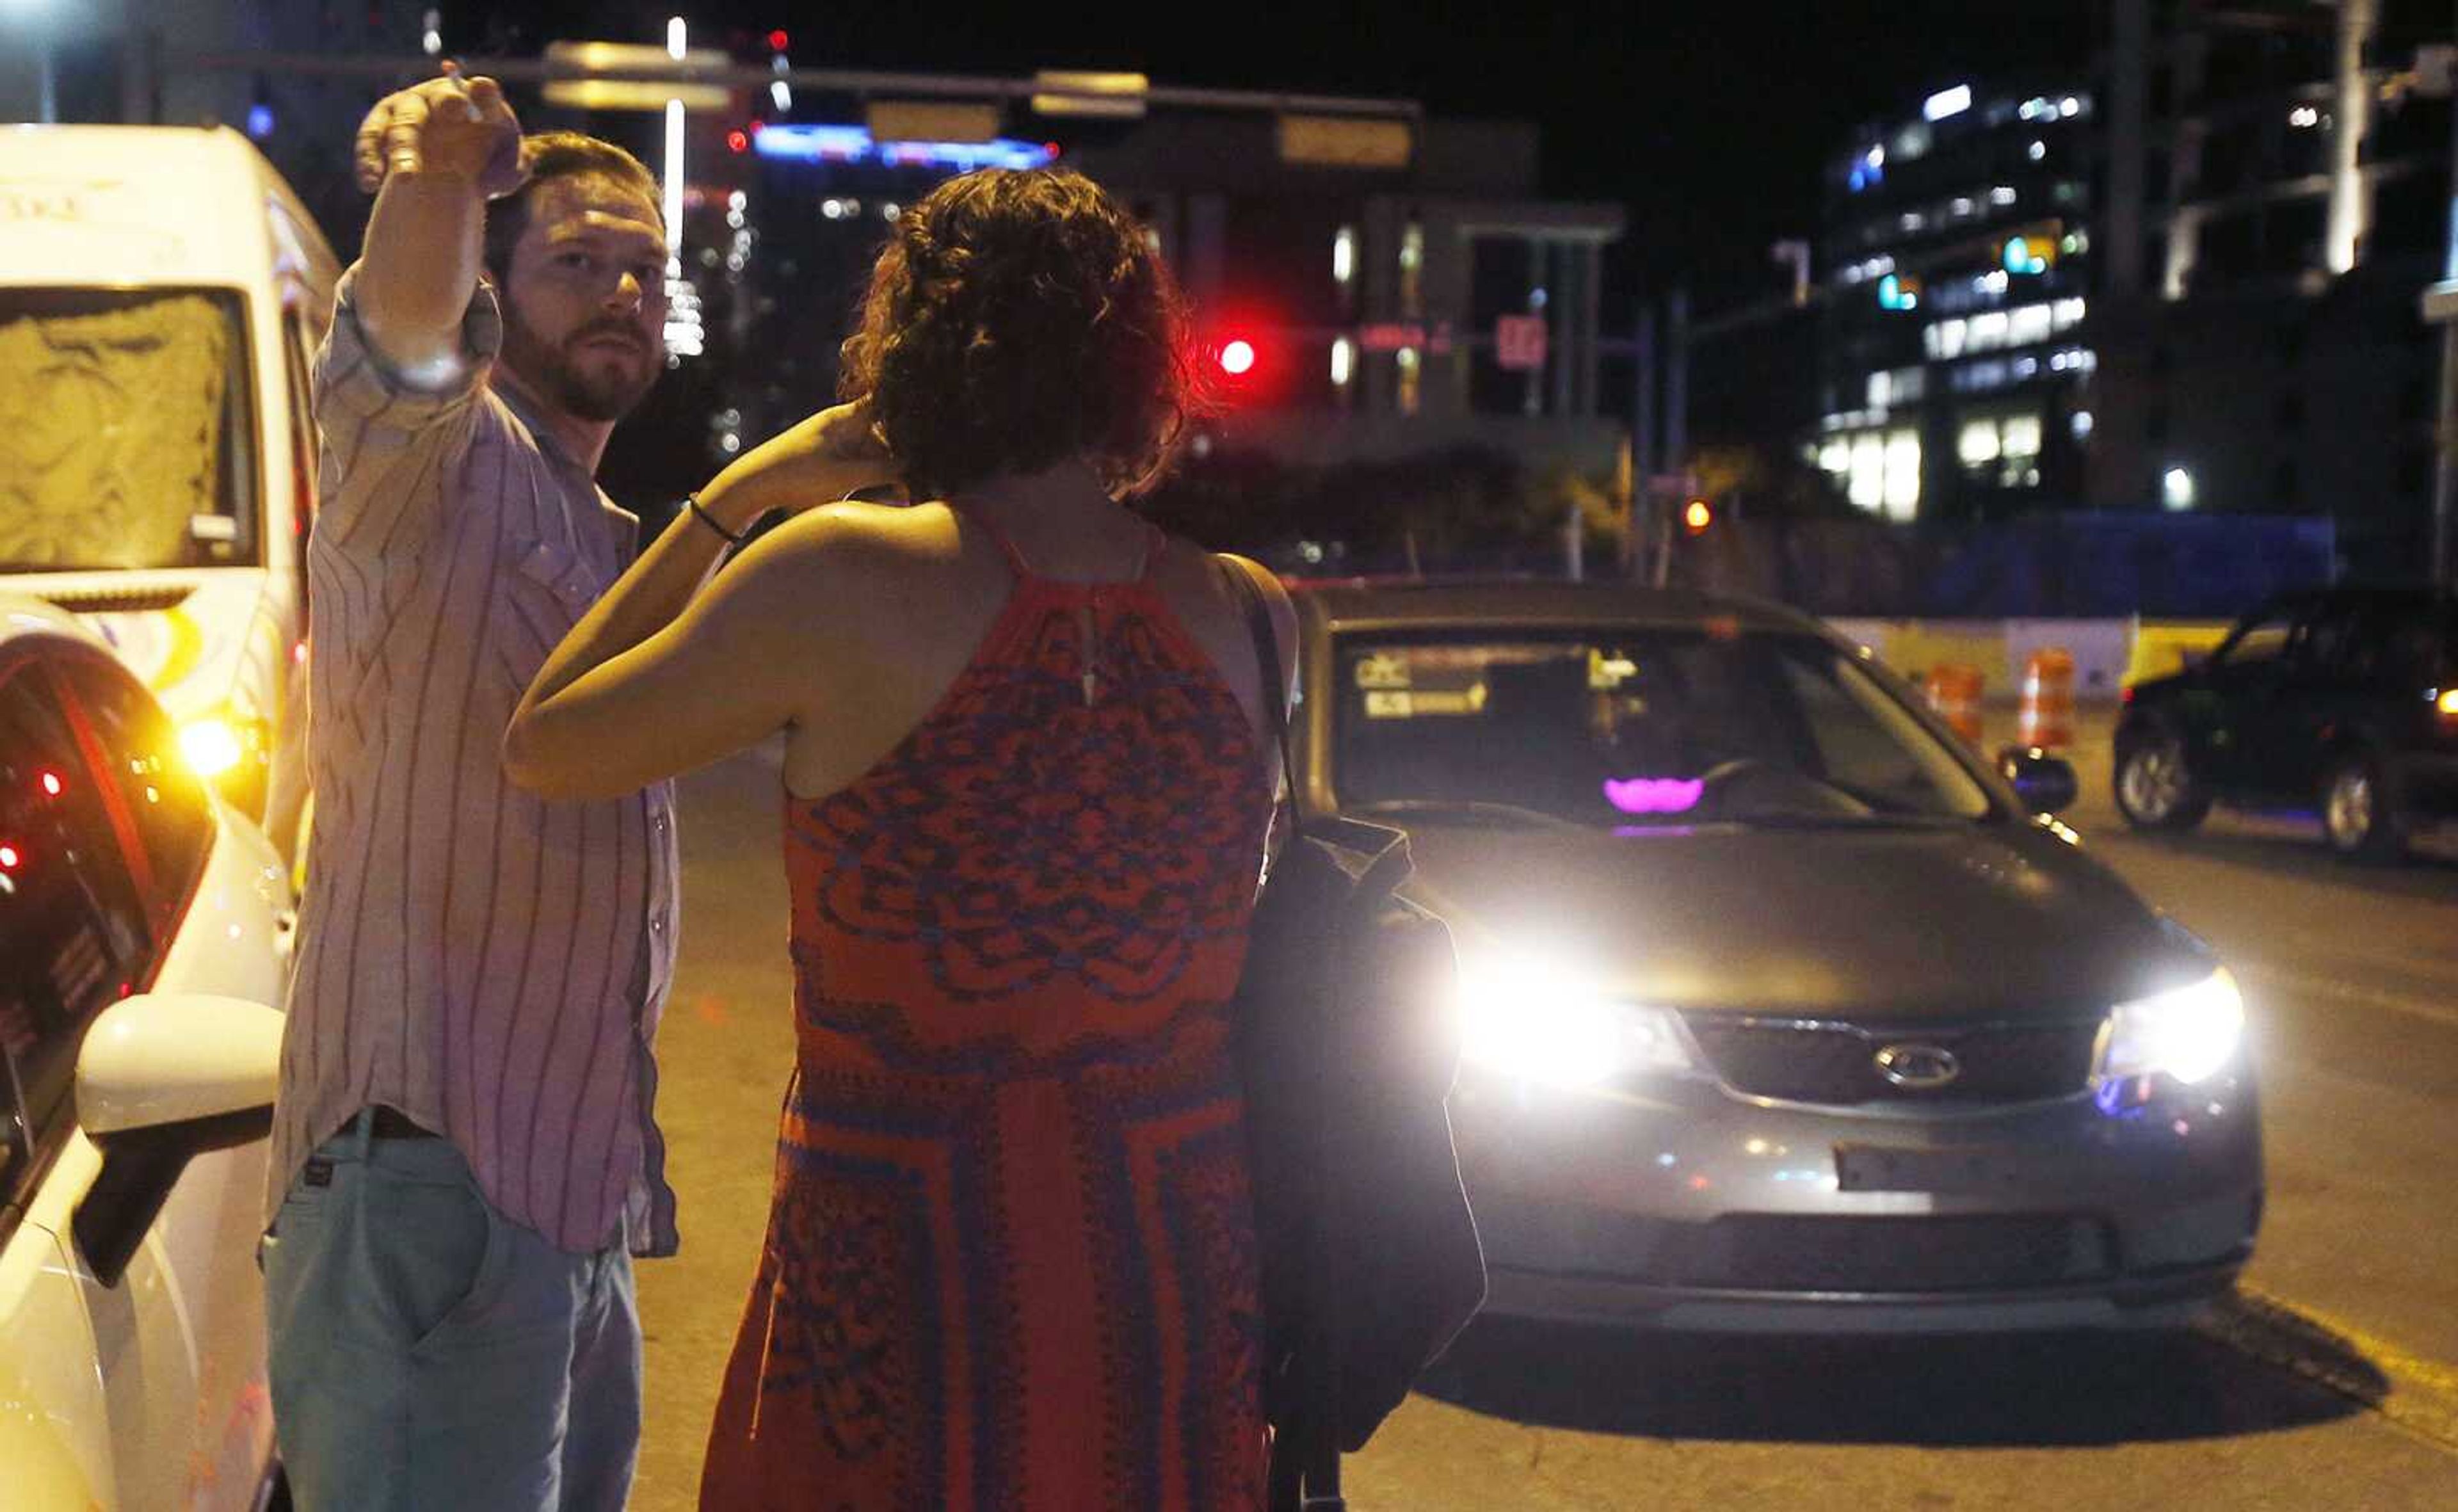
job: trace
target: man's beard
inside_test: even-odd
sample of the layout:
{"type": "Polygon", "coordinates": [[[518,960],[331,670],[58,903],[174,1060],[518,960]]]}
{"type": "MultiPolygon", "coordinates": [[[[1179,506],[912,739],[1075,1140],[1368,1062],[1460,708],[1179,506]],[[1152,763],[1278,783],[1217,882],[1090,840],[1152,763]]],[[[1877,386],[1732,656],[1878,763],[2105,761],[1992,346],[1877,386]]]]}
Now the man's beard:
{"type": "Polygon", "coordinates": [[[528,324],[514,302],[498,293],[506,326],[503,361],[519,377],[566,412],[583,421],[616,423],[640,403],[654,383],[657,371],[653,352],[631,323],[607,319],[582,327],[557,346],[548,343],[528,324]],[[635,379],[616,369],[585,372],[573,350],[586,341],[611,334],[624,337],[638,344],[643,357],[640,375],[635,379]]]}

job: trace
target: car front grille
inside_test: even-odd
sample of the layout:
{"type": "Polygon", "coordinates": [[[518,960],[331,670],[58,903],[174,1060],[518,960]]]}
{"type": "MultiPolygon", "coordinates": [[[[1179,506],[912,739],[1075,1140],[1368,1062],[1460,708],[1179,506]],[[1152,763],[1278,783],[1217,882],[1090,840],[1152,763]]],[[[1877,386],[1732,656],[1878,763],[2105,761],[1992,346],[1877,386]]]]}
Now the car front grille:
{"type": "Polygon", "coordinates": [[[1656,1266],[1673,1284],[1712,1289],[1813,1292],[1914,1293],[2010,1290],[2087,1283],[2111,1278],[2116,1272],[2115,1245],[2105,1222],[2095,1218],[2058,1215],[1874,1217],[1732,1214],[1697,1226],[1674,1225],[1676,1235],[1659,1253],[1656,1266]]]}
{"type": "Polygon", "coordinates": [[[1829,1106],[2012,1103],[2053,1099],[2082,1093],[2089,1084],[2101,1022],[2095,1019],[2019,1025],[1889,1028],[1823,1023],[1723,1017],[1691,1012],[1683,1020],[1713,1069],[1729,1087],[1746,1095],[1829,1106]],[[1950,1081],[1932,1087],[1900,1086],[1881,1071],[1877,1058],[1888,1046],[1919,1046],[1950,1051],[1958,1069],[1950,1081]]]}

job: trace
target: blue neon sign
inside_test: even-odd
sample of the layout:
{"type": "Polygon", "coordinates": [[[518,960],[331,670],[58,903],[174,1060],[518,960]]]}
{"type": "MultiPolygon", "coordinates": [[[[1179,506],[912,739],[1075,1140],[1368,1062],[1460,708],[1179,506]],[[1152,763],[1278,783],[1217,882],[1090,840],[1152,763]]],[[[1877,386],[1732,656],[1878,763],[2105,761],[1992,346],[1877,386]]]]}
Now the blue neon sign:
{"type": "Polygon", "coordinates": [[[783,160],[929,168],[964,172],[989,167],[1023,170],[1047,166],[1057,155],[1049,145],[1004,138],[984,142],[877,141],[864,126],[805,123],[770,124],[756,134],[752,143],[759,155],[783,160]]]}

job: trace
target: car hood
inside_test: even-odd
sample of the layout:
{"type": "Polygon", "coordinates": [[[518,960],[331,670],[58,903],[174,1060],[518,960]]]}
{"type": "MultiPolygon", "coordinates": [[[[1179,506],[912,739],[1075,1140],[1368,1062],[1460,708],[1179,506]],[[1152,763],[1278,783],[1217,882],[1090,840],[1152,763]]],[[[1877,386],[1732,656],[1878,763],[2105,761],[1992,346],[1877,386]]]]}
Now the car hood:
{"type": "Polygon", "coordinates": [[[2166,924],[2105,867],[2043,827],[2012,823],[1854,830],[1526,831],[1421,825],[1410,832],[1417,875],[1409,893],[1452,924],[1464,962],[1501,952],[1578,964],[1625,998],[1680,1009],[1905,1022],[2065,1017],[2198,978],[2213,963],[2196,941],[2166,924]]]}

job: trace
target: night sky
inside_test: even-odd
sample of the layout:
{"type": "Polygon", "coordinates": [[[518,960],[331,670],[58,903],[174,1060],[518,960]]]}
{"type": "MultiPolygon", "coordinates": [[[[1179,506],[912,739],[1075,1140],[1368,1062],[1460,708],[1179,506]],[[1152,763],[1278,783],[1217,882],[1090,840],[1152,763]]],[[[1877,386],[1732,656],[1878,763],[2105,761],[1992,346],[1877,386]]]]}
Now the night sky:
{"type": "Polygon", "coordinates": [[[696,23],[695,45],[718,45],[719,30],[789,30],[796,65],[1015,75],[1043,66],[1138,70],[1164,83],[1414,97],[1437,114],[1531,118],[1542,126],[1548,194],[1627,202],[1634,225],[1625,276],[1692,281],[1705,307],[1778,287],[1783,276],[1766,258],[1772,240],[1815,232],[1820,163],[1856,122],[1898,114],[1927,92],[1966,77],[2008,71],[2077,71],[2089,65],[2101,7],[2083,0],[1705,0],[1699,4],[1379,1],[1343,6],[1094,6],[936,3],[807,6],[777,0],[500,0],[486,5],[447,6],[450,45],[532,52],[549,37],[662,38],[664,17],[680,11],[696,23]],[[494,35],[461,18],[489,13],[494,35]]]}

